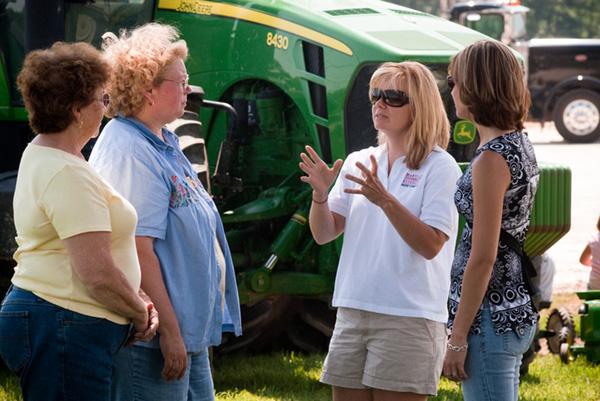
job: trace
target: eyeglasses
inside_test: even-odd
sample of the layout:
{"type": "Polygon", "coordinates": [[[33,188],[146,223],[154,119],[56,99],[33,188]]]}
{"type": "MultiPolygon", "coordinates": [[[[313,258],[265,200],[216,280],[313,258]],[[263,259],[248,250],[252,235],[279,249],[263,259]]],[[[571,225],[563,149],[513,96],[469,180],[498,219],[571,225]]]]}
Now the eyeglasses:
{"type": "Polygon", "coordinates": [[[383,90],[375,88],[370,91],[370,101],[374,106],[377,101],[379,101],[381,98],[387,106],[394,107],[402,107],[410,103],[410,99],[406,93],[402,91],[394,90],[383,90]]]}
{"type": "Polygon", "coordinates": [[[102,94],[101,98],[98,99],[94,99],[102,103],[105,108],[109,106],[110,102],[110,97],[108,93],[103,93],[105,94],[102,94]]]}
{"type": "Polygon", "coordinates": [[[456,83],[453,77],[449,75],[448,75],[446,79],[448,88],[452,91],[456,84],[456,83]]]}
{"type": "Polygon", "coordinates": [[[186,77],[184,80],[177,80],[165,78],[162,79],[162,81],[168,81],[173,82],[179,84],[182,90],[185,91],[189,86],[189,77],[187,74],[186,77]]]}

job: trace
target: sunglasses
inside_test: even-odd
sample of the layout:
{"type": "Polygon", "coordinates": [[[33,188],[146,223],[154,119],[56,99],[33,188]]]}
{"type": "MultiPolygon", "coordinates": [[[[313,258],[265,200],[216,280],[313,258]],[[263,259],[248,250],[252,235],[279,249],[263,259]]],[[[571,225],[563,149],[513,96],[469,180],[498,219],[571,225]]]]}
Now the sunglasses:
{"type": "Polygon", "coordinates": [[[382,99],[387,106],[394,107],[402,107],[410,103],[410,99],[406,93],[402,91],[392,90],[383,90],[375,88],[370,91],[370,102],[374,105],[378,100],[382,99]]]}
{"type": "Polygon", "coordinates": [[[108,93],[104,93],[99,99],[94,99],[102,103],[104,107],[108,107],[110,103],[110,97],[108,93]]]}
{"type": "Polygon", "coordinates": [[[451,90],[455,87],[456,84],[453,77],[449,75],[448,75],[446,79],[448,88],[451,90]]]}

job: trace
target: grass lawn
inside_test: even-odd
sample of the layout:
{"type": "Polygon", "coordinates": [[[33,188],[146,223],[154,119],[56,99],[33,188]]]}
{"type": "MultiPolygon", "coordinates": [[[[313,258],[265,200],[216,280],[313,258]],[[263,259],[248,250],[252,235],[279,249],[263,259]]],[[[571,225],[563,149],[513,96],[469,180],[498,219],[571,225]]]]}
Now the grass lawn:
{"type": "MultiPolygon", "coordinates": [[[[318,383],[318,379],[324,354],[309,355],[279,352],[268,355],[250,356],[238,355],[217,358],[214,362],[215,372],[215,384],[218,401],[331,401],[330,387],[318,383]]],[[[561,364],[557,356],[547,355],[536,358],[530,367],[529,374],[522,381],[520,392],[520,401],[600,401],[600,366],[590,364],[582,357],[567,365],[561,364]]],[[[16,401],[21,400],[16,377],[0,371],[0,401],[16,401]]],[[[462,399],[459,386],[443,378],[437,398],[430,399],[440,401],[458,401],[462,399]]]]}
{"type": "MultiPolygon", "coordinates": [[[[254,356],[239,356],[225,357],[215,361],[215,384],[217,391],[217,400],[222,401],[325,401],[331,400],[330,388],[317,382],[324,355],[304,355],[292,353],[277,353],[272,355],[254,356]]],[[[600,367],[588,363],[584,358],[580,358],[568,365],[561,364],[557,356],[547,355],[537,358],[530,367],[529,373],[522,381],[520,392],[520,401],[600,401],[600,367]]],[[[458,384],[443,379],[437,397],[429,399],[440,401],[456,401],[463,400],[458,384]]]]}
{"type": "MultiPolygon", "coordinates": [[[[318,379],[324,356],[323,354],[302,354],[291,352],[277,352],[267,355],[237,355],[216,357],[214,361],[214,378],[218,401],[331,401],[331,392],[329,387],[319,383],[318,379]]],[[[583,356],[567,365],[562,364],[557,355],[551,355],[543,348],[529,368],[529,373],[522,381],[520,389],[520,401],[600,401],[600,365],[591,365],[583,356]]],[[[16,378],[0,368],[0,401],[20,401],[21,397],[16,378]]],[[[459,385],[442,378],[438,396],[429,400],[444,401],[462,401],[459,385]]],[[[580,302],[574,294],[562,294],[554,298],[553,308],[559,305],[566,306],[575,315],[580,302]]],[[[541,326],[545,326],[548,310],[543,310],[541,326]]]]}

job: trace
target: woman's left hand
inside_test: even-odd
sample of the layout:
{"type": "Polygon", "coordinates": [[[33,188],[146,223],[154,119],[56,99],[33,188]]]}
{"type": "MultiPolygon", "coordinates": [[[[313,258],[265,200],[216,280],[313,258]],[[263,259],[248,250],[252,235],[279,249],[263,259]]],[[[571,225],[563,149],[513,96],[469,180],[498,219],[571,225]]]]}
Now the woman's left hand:
{"type": "Polygon", "coordinates": [[[360,162],[355,163],[357,167],[362,171],[362,178],[357,177],[347,173],[345,176],[348,180],[358,183],[361,187],[358,189],[352,189],[350,188],[344,189],[344,192],[351,194],[359,194],[364,195],[370,202],[382,208],[389,199],[390,194],[385,188],[377,176],[378,166],[375,158],[372,154],[370,157],[371,163],[371,168],[370,170],[360,162]]]}
{"type": "Polygon", "coordinates": [[[139,341],[150,341],[155,335],[159,326],[159,319],[158,312],[152,303],[147,303],[148,313],[149,316],[147,329],[143,333],[139,333],[140,337],[139,341]]]}
{"type": "Polygon", "coordinates": [[[142,341],[146,342],[151,340],[155,335],[159,326],[159,320],[158,311],[154,307],[153,303],[145,300],[148,311],[148,325],[146,329],[147,330],[135,332],[128,342],[129,345],[138,341],[142,341]]]}
{"type": "Polygon", "coordinates": [[[466,380],[468,376],[465,370],[465,361],[468,350],[460,351],[456,351],[449,349],[446,350],[442,374],[449,379],[453,381],[461,381],[466,380]]]}

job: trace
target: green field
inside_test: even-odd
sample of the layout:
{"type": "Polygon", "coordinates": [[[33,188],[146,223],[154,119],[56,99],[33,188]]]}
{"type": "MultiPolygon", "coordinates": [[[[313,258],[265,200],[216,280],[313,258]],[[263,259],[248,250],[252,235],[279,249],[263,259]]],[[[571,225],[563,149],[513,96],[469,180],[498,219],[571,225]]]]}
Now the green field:
{"type": "MultiPolygon", "coordinates": [[[[296,353],[280,352],[267,355],[239,355],[216,358],[214,362],[214,377],[218,401],[322,401],[331,400],[330,388],[319,383],[318,379],[324,355],[320,354],[305,355],[296,353]]],[[[557,356],[547,355],[535,359],[521,385],[520,401],[600,401],[600,366],[590,364],[582,357],[567,365],[561,364],[557,356]]],[[[16,378],[4,372],[0,372],[0,401],[16,401],[21,399],[16,378]]],[[[443,378],[438,396],[431,399],[439,401],[458,401],[462,399],[459,386],[443,378]]]]}
{"type": "MultiPolygon", "coordinates": [[[[318,382],[324,354],[305,354],[290,352],[276,352],[268,355],[247,355],[217,356],[214,360],[214,378],[218,401],[331,401],[331,388],[318,382]]],[[[529,373],[522,381],[520,389],[520,401],[600,401],[600,365],[592,365],[583,356],[568,365],[562,364],[557,356],[548,354],[544,345],[541,352],[530,366],[529,373]]],[[[555,294],[551,308],[541,311],[540,327],[545,327],[545,322],[552,307],[565,306],[575,318],[576,329],[578,333],[579,320],[577,310],[581,302],[574,293],[555,294]]],[[[17,378],[0,369],[0,401],[21,401],[17,378]]],[[[458,384],[442,379],[438,396],[429,400],[444,401],[462,401],[460,389],[458,384]]]]}

